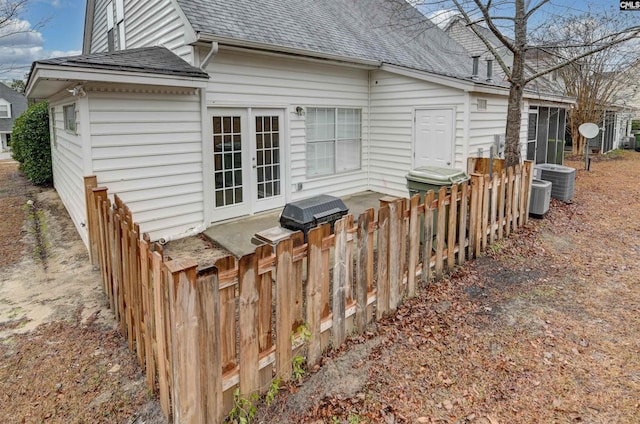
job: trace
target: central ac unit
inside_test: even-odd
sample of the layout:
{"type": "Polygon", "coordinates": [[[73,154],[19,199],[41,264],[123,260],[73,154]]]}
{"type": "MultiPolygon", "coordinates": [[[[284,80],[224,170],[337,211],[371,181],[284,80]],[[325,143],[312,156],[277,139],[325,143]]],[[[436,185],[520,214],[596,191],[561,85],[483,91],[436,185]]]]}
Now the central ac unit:
{"type": "Polygon", "coordinates": [[[542,218],[549,209],[552,187],[552,183],[548,181],[533,179],[532,184],[529,214],[538,218],[542,218]]]}
{"type": "Polygon", "coordinates": [[[540,179],[552,182],[551,197],[552,197],[562,201],[571,201],[574,195],[575,175],[576,169],[556,164],[539,164],[535,166],[538,173],[537,175],[540,179]]]}

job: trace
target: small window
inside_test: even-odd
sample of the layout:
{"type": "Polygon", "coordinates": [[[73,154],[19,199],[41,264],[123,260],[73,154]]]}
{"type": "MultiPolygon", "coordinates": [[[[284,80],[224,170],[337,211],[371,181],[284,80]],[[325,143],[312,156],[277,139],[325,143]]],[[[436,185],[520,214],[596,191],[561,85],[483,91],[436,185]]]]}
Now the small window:
{"type": "Polygon", "coordinates": [[[109,2],[107,5],[105,13],[106,13],[107,23],[107,39],[108,51],[112,53],[115,49],[114,36],[114,11],[113,2],[109,2]]]}
{"type": "Polygon", "coordinates": [[[478,99],[477,108],[477,110],[482,111],[486,111],[487,109],[487,99],[478,99]]]}
{"type": "Polygon", "coordinates": [[[361,139],[361,131],[362,121],[360,109],[335,108],[307,108],[306,119],[307,141],[307,176],[320,176],[360,169],[361,139]]]}
{"type": "Polygon", "coordinates": [[[76,103],[64,106],[63,110],[64,118],[64,129],[71,132],[76,133],[76,115],[75,104],[76,103]]]}
{"type": "Polygon", "coordinates": [[[8,118],[10,117],[9,112],[9,105],[3,104],[5,105],[0,105],[0,118],[8,118]]]}

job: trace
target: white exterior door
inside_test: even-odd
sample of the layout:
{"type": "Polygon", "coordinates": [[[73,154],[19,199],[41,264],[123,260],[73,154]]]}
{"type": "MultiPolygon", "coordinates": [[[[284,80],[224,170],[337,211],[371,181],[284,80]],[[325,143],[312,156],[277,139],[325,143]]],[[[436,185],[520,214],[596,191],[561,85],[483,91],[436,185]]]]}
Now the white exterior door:
{"type": "Polygon", "coordinates": [[[284,114],[282,110],[272,109],[212,109],[209,114],[212,127],[214,172],[214,209],[213,222],[233,218],[283,206],[285,201],[283,180],[284,174],[283,154],[284,136],[284,114]]]}
{"type": "Polygon", "coordinates": [[[455,140],[454,135],[454,108],[446,108],[444,109],[416,109],[415,114],[414,143],[414,168],[426,166],[452,167],[453,161],[453,152],[455,140]]]}
{"type": "Polygon", "coordinates": [[[257,212],[284,206],[285,201],[283,179],[283,172],[284,114],[282,110],[272,109],[252,109],[251,148],[253,200],[254,204],[253,211],[257,212]]]}

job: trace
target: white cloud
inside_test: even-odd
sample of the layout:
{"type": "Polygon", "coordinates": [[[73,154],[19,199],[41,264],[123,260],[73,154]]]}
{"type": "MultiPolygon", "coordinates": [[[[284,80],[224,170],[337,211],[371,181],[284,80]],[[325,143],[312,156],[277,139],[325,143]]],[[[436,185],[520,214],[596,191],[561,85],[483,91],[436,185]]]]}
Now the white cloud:
{"type": "Polygon", "coordinates": [[[68,51],[48,51],[44,49],[44,39],[42,35],[39,31],[33,29],[31,23],[25,20],[16,19],[9,22],[0,28],[0,79],[7,80],[24,78],[25,73],[29,71],[33,61],[57,57],[78,55],[82,53],[76,50],[68,51]]]}

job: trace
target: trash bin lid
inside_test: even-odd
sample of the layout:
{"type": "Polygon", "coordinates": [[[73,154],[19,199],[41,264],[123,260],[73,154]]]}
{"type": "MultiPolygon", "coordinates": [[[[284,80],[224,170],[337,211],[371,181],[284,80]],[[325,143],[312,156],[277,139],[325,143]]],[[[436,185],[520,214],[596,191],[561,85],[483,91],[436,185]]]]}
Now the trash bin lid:
{"type": "Polygon", "coordinates": [[[419,167],[412,170],[406,175],[406,180],[441,186],[446,186],[467,180],[469,177],[464,171],[457,169],[433,166],[422,166],[424,167],[419,167]]]}

